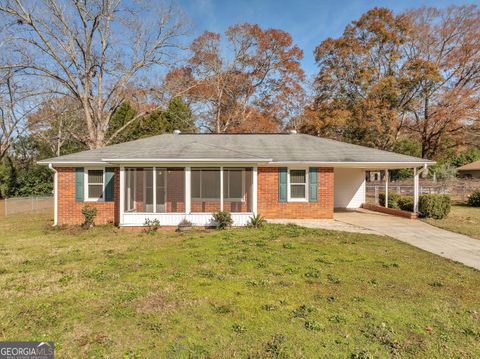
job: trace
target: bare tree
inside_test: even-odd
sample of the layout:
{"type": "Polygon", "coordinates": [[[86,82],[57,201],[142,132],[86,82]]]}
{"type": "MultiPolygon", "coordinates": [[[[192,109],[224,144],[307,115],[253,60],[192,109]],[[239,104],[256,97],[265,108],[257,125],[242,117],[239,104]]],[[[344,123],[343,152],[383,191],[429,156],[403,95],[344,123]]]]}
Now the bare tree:
{"type": "Polygon", "coordinates": [[[64,155],[64,148],[74,142],[81,143],[82,123],[82,109],[80,104],[69,97],[64,96],[48,99],[42,102],[38,110],[27,118],[28,131],[32,134],[32,137],[36,138],[42,142],[48,148],[50,152],[56,156],[64,155]]]}
{"type": "Polygon", "coordinates": [[[31,108],[28,102],[33,93],[31,88],[21,87],[14,73],[9,71],[1,74],[0,79],[0,160],[4,157],[17,136],[21,135],[26,130],[25,121],[26,117],[30,112],[31,108]]]}
{"type": "MultiPolygon", "coordinates": [[[[180,20],[176,10],[171,6],[161,6],[155,1],[139,1],[124,3],[119,0],[44,0],[35,2],[24,0],[0,0],[0,14],[4,16],[3,21],[8,23],[8,38],[4,43],[4,47],[10,56],[3,68],[20,69],[33,78],[38,79],[56,95],[70,97],[81,105],[83,115],[81,119],[85,130],[77,135],[90,149],[102,147],[110,143],[124,128],[119,129],[107,138],[107,133],[113,113],[133,93],[128,90],[132,82],[142,83],[142,87],[134,86],[141,97],[149,96],[156,69],[168,66],[179,46],[178,37],[184,34],[184,25],[180,20]]],[[[139,112],[125,127],[155,109],[151,106],[139,112]]]]}

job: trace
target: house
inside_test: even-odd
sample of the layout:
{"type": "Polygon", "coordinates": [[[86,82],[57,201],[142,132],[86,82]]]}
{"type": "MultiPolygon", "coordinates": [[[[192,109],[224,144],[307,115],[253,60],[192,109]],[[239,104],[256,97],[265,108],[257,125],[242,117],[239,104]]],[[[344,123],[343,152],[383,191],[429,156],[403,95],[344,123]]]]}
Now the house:
{"type": "Polygon", "coordinates": [[[260,214],[269,219],[325,219],[333,217],[334,208],[359,208],[365,200],[365,171],[405,168],[415,168],[416,198],[418,200],[418,174],[433,162],[427,160],[293,132],[282,134],[183,134],[176,130],[174,134],[167,134],[39,161],[54,170],[55,224],[78,224],[83,222],[82,207],[87,204],[98,208],[96,223],[113,223],[120,226],[142,226],[146,219],[158,219],[163,226],[175,226],[185,218],[195,225],[207,226],[212,224],[212,213],[219,210],[231,211],[235,225],[245,225],[253,214],[260,214]]]}
{"type": "Polygon", "coordinates": [[[473,162],[465,165],[458,168],[457,169],[459,176],[465,178],[471,178],[480,179],[480,160],[473,162]]]}

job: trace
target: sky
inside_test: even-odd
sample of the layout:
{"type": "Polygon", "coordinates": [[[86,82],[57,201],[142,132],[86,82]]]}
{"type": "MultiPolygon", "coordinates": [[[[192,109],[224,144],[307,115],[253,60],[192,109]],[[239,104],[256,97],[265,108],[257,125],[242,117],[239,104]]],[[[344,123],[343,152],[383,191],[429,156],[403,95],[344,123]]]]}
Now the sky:
{"type": "Polygon", "coordinates": [[[382,1],[374,0],[309,0],[286,1],[281,0],[179,0],[179,5],[187,14],[192,25],[192,39],[207,30],[221,33],[231,25],[247,22],[259,24],[263,28],[276,28],[284,30],[291,34],[294,42],[304,51],[303,68],[309,78],[317,72],[313,54],[315,47],[328,37],[337,37],[341,35],[346,25],[358,18],[369,9],[375,7],[388,7],[398,13],[411,8],[424,6],[447,7],[452,4],[467,4],[476,3],[480,5],[480,1],[465,0],[461,1],[448,0],[386,0],[382,1]]]}

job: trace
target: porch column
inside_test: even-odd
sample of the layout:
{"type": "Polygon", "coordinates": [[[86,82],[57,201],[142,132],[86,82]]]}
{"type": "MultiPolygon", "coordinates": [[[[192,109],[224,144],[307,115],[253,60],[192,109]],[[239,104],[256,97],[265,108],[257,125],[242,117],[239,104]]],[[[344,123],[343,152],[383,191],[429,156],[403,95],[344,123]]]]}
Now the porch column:
{"type": "Polygon", "coordinates": [[[223,179],[224,181],[223,170],[223,166],[221,166],[220,169],[220,211],[223,211],[224,205],[223,186],[224,188],[223,179]]]}
{"type": "Polygon", "coordinates": [[[156,197],[157,193],[156,176],[157,178],[156,171],[156,167],[153,167],[153,204],[153,212],[156,213],[157,211],[157,202],[156,197]]]}
{"type": "Polygon", "coordinates": [[[388,208],[388,201],[389,183],[389,172],[387,168],[385,171],[385,207],[388,208]]]}
{"type": "Polygon", "coordinates": [[[121,166],[120,169],[120,181],[119,188],[120,194],[119,199],[120,197],[119,216],[119,225],[122,225],[124,221],[123,220],[124,213],[125,195],[125,170],[123,166],[121,166]]]}
{"type": "Polygon", "coordinates": [[[257,174],[257,166],[253,167],[252,176],[252,211],[255,216],[257,213],[257,185],[258,181],[257,174]]]}
{"type": "Polygon", "coordinates": [[[419,192],[419,176],[420,174],[418,170],[417,172],[417,168],[414,168],[414,195],[413,193],[414,207],[413,212],[416,213],[418,213],[419,192]]]}
{"type": "Polygon", "coordinates": [[[185,167],[185,213],[190,215],[191,211],[191,167],[185,167]]]}

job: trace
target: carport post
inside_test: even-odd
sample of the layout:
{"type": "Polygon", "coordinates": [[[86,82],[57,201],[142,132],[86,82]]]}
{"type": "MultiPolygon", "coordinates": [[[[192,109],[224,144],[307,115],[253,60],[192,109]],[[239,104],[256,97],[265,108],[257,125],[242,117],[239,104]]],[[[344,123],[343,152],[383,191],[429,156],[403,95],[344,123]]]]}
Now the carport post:
{"type": "Polygon", "coordinates": [[[388,203],[389,179],[389,173],[388,169],[385,169],[385,207],[388,208],[388,203]]]}
{"type": "Polygon", "coordinates": [[[419,181],[420,175],[428,169],[427,164],[424,164],[423,167],[418,170],[416,169],[418,168],[414,167],[414,193],[413,197],[414,203],[414,213],[418,213],[419,205],[419,195],[420,193],[419,188],[420,190],[419,181]]]}
{"type": "Polygon", "coordinates": [[[413,197],[414,201],[414,206],[413,211],[414,213],[418,213],[419,192],[419,171],[417,171],[417,168],[414,168],[414,193],[413,197]]]}

